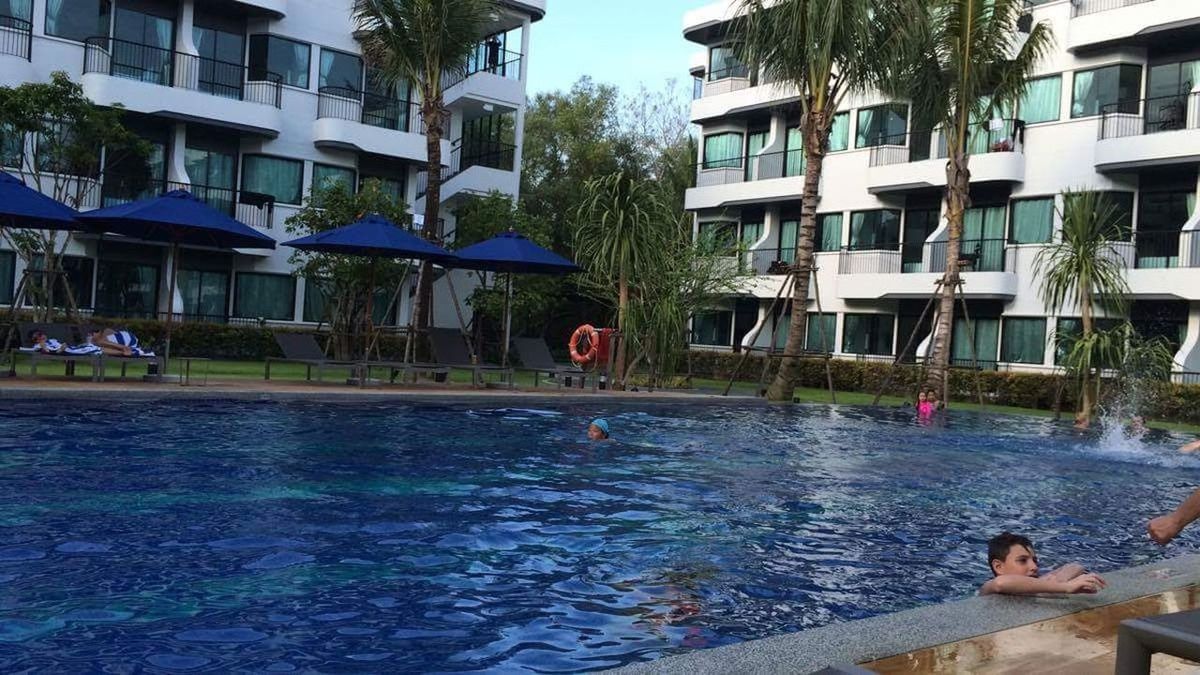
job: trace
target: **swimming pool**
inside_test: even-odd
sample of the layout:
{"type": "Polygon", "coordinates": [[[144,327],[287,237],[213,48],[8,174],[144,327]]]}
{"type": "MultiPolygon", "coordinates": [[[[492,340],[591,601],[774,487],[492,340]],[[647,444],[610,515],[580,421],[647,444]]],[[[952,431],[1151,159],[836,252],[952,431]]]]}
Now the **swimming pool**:
{"type": "MultiPolygon", "coordinates": [[[[1031,534],[1046,565],[1076,559],[1100,571],[1145,562],[1164,555],[1142,535],[1143,521],[1179,501],[1200,481],[1200,461],[1170,454],[1182,437],[1145,444],[1080,437],[1046,420],[958,413],[944,426],[920,427],[908,412],[815,406],[786,408],[654,404],[628,408],[598,398],[595,404],[547,402],[534,409],[497,409],[494,401],[439,404],[192,401],[117,404],[74,401],[2,402],[0,425],[0,670],[135,670],[373,671],[537,670],[544,672],[596,669],[968,596],[986,577],[982,542],[1005,527],[1031,534]],[[610,417],[618,443],[584,444],[584,424],[597,412],[610,417]]],[[[1184,536],[1168,553],[1197,550],[1195,534],[1184,536]]]]}

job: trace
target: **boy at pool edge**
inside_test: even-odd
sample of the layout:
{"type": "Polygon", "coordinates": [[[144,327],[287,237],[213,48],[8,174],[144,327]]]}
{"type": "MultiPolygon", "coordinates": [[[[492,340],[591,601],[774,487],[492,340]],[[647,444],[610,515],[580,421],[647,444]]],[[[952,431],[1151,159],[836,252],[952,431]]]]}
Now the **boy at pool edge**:
{"type": "Polygon", "coordinates": [[[590,441],[606,441],[610,440],[610,428],[607,420],[601,418],[597,418],[590,423],[587,429],[587,436],[590,441]]]}
{"type": "Polygon", "coordinates": [[[1079,563],[1072,563],[1059,568],[1044,576],[1038,576],[1038,559],[1030,540],[1026,537],[1005,532],[988,541],[988,563],[994,577],[980,588],[979,595],[999,594],[1018,595],[1097,593],[1106,586],[1105,580],[1098,575],[1089,573],[1079,563]]]}

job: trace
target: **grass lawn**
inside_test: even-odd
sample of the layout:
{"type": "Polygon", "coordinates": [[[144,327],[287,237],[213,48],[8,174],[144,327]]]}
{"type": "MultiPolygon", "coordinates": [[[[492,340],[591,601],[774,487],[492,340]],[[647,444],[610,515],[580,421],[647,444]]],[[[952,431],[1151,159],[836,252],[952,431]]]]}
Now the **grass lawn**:
{"type": "MultiPolygon", "coordinates": [[[[193,377],[202,378],[206,365],[209,369],[209,378],[215,380],[262,380],[264,376],[264,361],[250,361],[215,360],[207,363],[199,362],[193,364],[193,377]]],[[[305,378],[305,366],[297,364],[273,363],[272,368],[272,380],[299,381],[305,378]]],[[[992,413],[1027,415],[1046,418],[1053,416],[1053,411],[1006,406],[988,405],[985,411],[992,413]]],[[[830,403],[829,391],[823,389],[801,388],[796,390],[794,397],[797,403],[830,403]]],[[[870,405],[875,396],[871,393],[838,391],[837,399],[838,404],[857,405],[870,405]]],[[[728,381],[695,378],[693,383],[696,389],[705,393],[721,393],[728,381]]],[[[1200,433],[1200,426],[1169,422],[1151,421],[1148,426],[1188,433],[1200,433]]],[[[742,396],[754,396],[758,383],[735,382],[730,394],[742,396]]],[[[471,376],[467,370],[453,370],[450,379],[453,384],[470,385],[471,376]]],[[[39,375],[60,376],[64,370],[61,364],[47,363],[40,366],[39,375]]],[[[518,387],[533,388],[533,373],[517,372],[516,383],[518,387]]],[[[335,382],[349,374],[347,370],[328,368],[325,374],[325,382],[335,382]]],[[[953,402],[953,409],[977,411],[981,408],[976,402],[953,402]]],[[[17,375],[30,375],[29,360],[23,358],[18,360],[17,375]]],[[[891,406],[899,406],[906,401],[900,397],[884,396],[880,404],[891,406]]],[[[82,363],[77,366],[76,375],[81,378],[90,376],[90,367],[82,363]]],[[[182,362],[173,360],[171,374],[179,372],[182,362]]],[[[142,373],[142,366],[130,367],[132,377],[142,373]]],[[[120,374],[110,364],[107,376],[114,377],[120,374]]],[[[1070,413],[1066,412],[1063,419],[1070,419],[1070,413]]],[[[385,374],[380,369],[377,376],[385,374]]]]}

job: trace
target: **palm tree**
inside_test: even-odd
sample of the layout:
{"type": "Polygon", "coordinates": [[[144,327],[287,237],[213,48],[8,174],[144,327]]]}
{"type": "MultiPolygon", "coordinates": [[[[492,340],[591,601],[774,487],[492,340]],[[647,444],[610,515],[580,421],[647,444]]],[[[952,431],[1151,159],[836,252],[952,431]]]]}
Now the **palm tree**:
{"type": "MultiPolygon", "coordinates": [[[[656,269],[654,261],[666,248],[663,223],[668,211],[664,206],[657,186],[650,182],[636,179],[623,171],[586,181],[584,199],[577,211],[578,224],[574,244],[576,260],[587,272],[583,282],[617,291],[617,330],[623,334],[629,334],[631,287],[642,279],[644,271],[656,269]]],[[[622,385],[625,381],[626,347],[627,340],[623,336],[617,343],[615,379],[622,385]]]]}
{"type": "Polygon", "coordinates": [[[791,320],[782,364],[766,395],[770,400],[791,402],[796,385],[800,354],[805,345],[810,274],[812,268],[819,184],[835,114],[848,93],[865,91],[882,77],[888,54],[894,43],[892,26],[903,14],[900,10],[906,0],[739,0],[739,18],[733,22],[732,37],[736,49],[744,61],[757,69],[765,79],[796,87],[805,162],[800,227],[794,259],[796,274],[791,307],[791,320]]]}
{"type": "MultiPolygon", "coordinates": [[[[383,84],[390,87],[409,82],[419,93],[427,147],[427,186],[425,191],[424,236],[429,239],[437,238],[441,196],[441,143],[450,114],[444,103],[444,79],[465,74],[469,57],[482,38],[489,21],[499,11],[495,0],[356,0],[354,15],[366,59],[379,73],[383,84]]],[[[419,332],[428,326],[432,281],[429,262],[421,265],[418,288],[413,309],[413,320],[419,332]]]]}
{"type": "Polygon", "coordinates": [[[1034,270],[1040,284],[1040,294],[1047,312],[1058,314],[1068,305],[1074,305],[1080,313],[1082,332],[1078,337],[1056,336],[1056,343],[1069,347],[1068,368],[1076,372],[1081,382],[1080,408],[1076,422],[1086,426],[1097,404],[1098,394],[1092,382],[1092,372],[1111,359],[1110,342],[1096,331],[1094,317],[1097,306],[1112,314],[1123,314],[1129,289],[1125,274],[1126,264],[1113,242],[1129,239],[1129,232],[1122,232],[1120,211],[1105,194],[1092,191],[1068,191],[1063,193],[1062,239],[1040,250],[1035,259],[1034,270]]]}
{"type": "Polygon", "coordinates": [[[970,205],[969,192],[970,176],[969,165],[972,130],[983,131],[983,121],[1016,102],[1024,92],[1035,67],[1054,45],[1050,26],[1040,22],[1026,34],[1018,31],[1018,22],[1024,12],[1025,0],[930,0],[901,26],[898,34],[905,53],[881,88],[891,97],[911,100],[913,124],[940,125],[947,151],[945,204],[949,231],[939,310],[933,336],[927,383],[928,387],[945,391],[950,355],[950,338],[954,321],[955,292],[959,282],[959,264],[964,216],[970,205]]]}

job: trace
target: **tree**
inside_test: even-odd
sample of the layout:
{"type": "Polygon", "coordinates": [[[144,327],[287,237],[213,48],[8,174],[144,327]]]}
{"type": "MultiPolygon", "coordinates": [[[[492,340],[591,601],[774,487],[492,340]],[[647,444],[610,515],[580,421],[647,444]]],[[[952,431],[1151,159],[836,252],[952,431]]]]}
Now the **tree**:
{"type": "Polygon", "coordinates": [[[1095,315],[1097,307],[1115,315],[1124,315],[1129,288],[1125,276],[1126,264],[1114,242],[1128,240],[1128,232],[1123,232],[1119,210],[1104,193],[1089,191],[1068,191],[1062,194],[1062,239],[1041,249],[1035,258],[1034,271],[1040,283],[1040,294],[1047,312],[1058,313],[1072,306],[1080,312],[1081,332],[1079,336],[1056,335],[1056,341],[1066,354],[1065,365],[1079,380],[1081,392],[1077,423],[1086,427],[1094,413],[1098,398],[1097,386],[1099,378],[1093,384],[1093,376],[1104,364],[1119,362],[1109,338],[1096,330],[1095,315]]]}
{"type": "MultiPolygon", "coordinates": [[[[318,320],[330,323],[335,355],[338,360],[349,360],[359,355],[369,325],[382,324],[394,307],[392,301],[409,270],[407,264],[388,259],[373,260],[364,257],[297,251],[289,258],[298,275],[306,279],[306,305],[318,313],[318,320]],[[372,316],[368,322],[367,306],[372,305],[372,316]]],[[[367,180],[357,195],[341,183],[313,189],[302,208],[285,221],[287,233],[297,237],[306,236],[350,224],[371,213],[378,213],[401,226],[411,222],[406,205],[385,192],[377,180],[367,180]]]]}
{"type": "Polygon", "coordinates": [[[1018,21],[1025,12],[1025,0],[930,0],[925,8],[915,5],[908,21],[898,22],[896,35],[901,57],[889,67],[890,73],[881,82],[883,91],[893,97],[911,100],[912,125],[940,126],[947,150],[945,207],[948,229],[945,268],[927,375],[927,387],[946,390],[956,292],[960,279],[959,264],[964,215],[970,204],[970,177],[969,164],[972,133],[986,133],[985,123],[997,112],[1013,106],[1024,92],[1037,63],[1048,53],[1054,41],[1050,26],[1041,21],[1026,34],[1018,31],[1018,21]]]}
{"type": "MultiPolygon", "coordinates": [[[[98,106],[85,96],[81,87],[61,71],[55,71],[47,83],[28,83],[15,87],[0,87],[0,135],[19,140],[21,174],[38,190],[77,210],[85,206],[90,198],[96,197],[105,167],[122,166],[121,185],[138,191],[149,182],[149,170],[145,160],[150,152],[150,145],[122,125],[123,110],[119,105],[108,107],[98,106]],[[26,141],[32,141],[33,152],[25,150],[26,141]],[[101,164],[102,148],[106,162],[101,164]]],[[[60,259],[71,239],[71,234],[50,231],[16,230],[0,227],[0,234],[22,258],[27,268],[40,268],[43,272],[30,290],[35,312],[41,320],[48,321],[55,305],[64,298],[56,290],[56,279],[68,296],[73,291],[59,278],[60,259]]],[[[74,300],[67,296],[69,306],[74,300]]]]}
{"type": "MultiPolygon", "coordinates": [[[[447,77],[465,75],[469,57],[483,36],[491,16],[500,10],[494,0],[356,0],[355,17],[365,57],[380,73],[384,84],[391,86],[404,82],[412,84],[419,92],[427,149],[427,186],[425,191],[424,236],[431,240],[442,236],[438,229],[441,200],[441,142],[451,115],[444,102],[444,84],[447,77]]],[[[419,332],[428,327],[432,294],[431,264],[422,263],[413,310],[415,326],[419,332]]]]}
{"type": "Polygon", "coordinates": [[[798,377],[799,355],[804,348],[819,185],[834,116],[847,95],[864,90],[880,80],[895,40],[889,38],[899,15],[898,2],[874,0],[739,0],[739,17],[733,24],[732,35],[736,51],[766,79],[797,88],[805,162],[799,237],[797,241],[794,268],[796,272],[785,356],[766,396],[771,400],[791,402],[798,377]]]}

